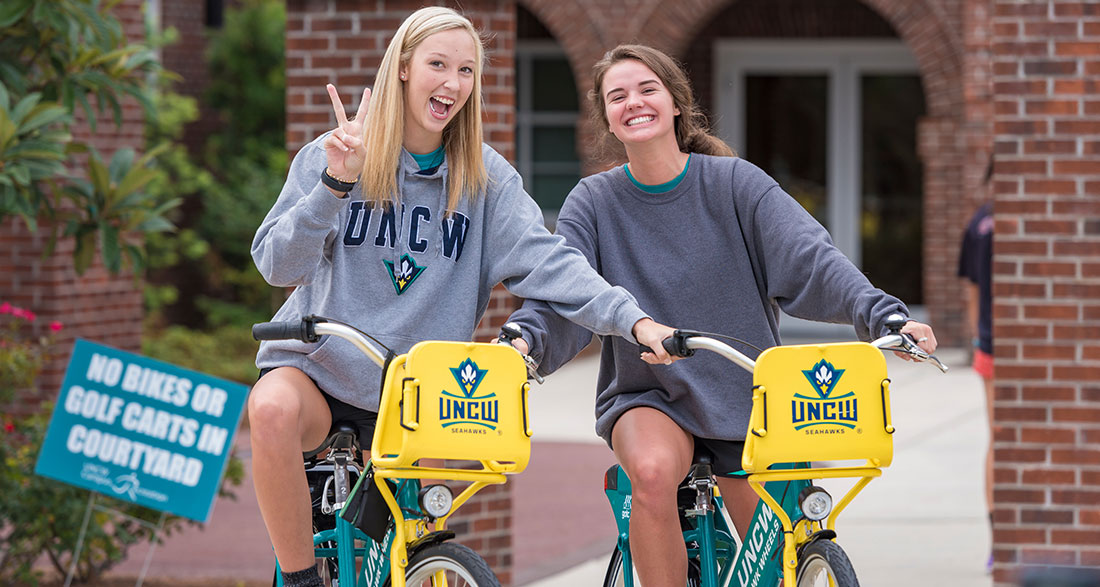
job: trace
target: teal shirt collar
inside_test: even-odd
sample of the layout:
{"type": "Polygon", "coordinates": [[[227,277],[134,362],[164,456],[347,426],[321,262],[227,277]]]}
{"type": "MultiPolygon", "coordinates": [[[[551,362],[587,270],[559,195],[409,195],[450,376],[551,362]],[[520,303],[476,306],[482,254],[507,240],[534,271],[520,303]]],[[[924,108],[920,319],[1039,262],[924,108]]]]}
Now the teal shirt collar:
{"type": "Polygon", "coordinates": [[[416,162],[421,171],[435,168],[442,164],[445,155],[444,146],[440,144],[440,147],[428,154],[422,154],[410,153],[416,162]]]}
{"type": "Polygon", "coordinates": [[[634,185],[641,190],[652,194],[663,193],[671,190],[678,186],[685,177],[690,164],[691,154],[689,153],[688,159],[685,163],[684,167],[680,174],[672,180],[668,182],[656,185],[644,184],[635,179],[631,173],[628,165],[623,166],[627,176],[634,185]]]}

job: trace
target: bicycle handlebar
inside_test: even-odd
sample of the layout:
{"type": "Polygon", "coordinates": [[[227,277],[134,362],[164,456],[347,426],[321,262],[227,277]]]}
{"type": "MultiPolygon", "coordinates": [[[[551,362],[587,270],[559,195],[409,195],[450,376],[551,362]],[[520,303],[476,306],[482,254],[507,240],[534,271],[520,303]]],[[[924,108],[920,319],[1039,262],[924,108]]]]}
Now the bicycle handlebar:
{"type": "Polygon", "coordinates": [[[374,362],[381,367],[385,365],[387,353],[379,350],[368,336],[351,326],[322,317],[316,316],[307,316],[298,321],[274,322],[269,322],[254,324],[252,328],[252,335],[255,340],[299,340],[303,342],[312,343],[318,342],[323,335],[334,335],[349,341],[374,362]]]}
{"type": "MultiPolygon", "coordinates": [[[[686,330],[676,330],[672,336],[662,341],[662,346],[671,356],[688,357],[693,355],[695,349],[704,349],[717,353],[751,373],[755,367],[755,361],[727,344],[699,332],[686,330]]],[[[907,320],[901,315],[891,315],[886,324],[889,334],[869,343],[879,349],[905,353],[922,362],[930,362],[945,373],[950,369],[935,356],[921,349],[912,337],[900,331],[907,320]]],[[[650,348],[644,345],[639,345],[642,352],[653,352],[650,348]]]]}

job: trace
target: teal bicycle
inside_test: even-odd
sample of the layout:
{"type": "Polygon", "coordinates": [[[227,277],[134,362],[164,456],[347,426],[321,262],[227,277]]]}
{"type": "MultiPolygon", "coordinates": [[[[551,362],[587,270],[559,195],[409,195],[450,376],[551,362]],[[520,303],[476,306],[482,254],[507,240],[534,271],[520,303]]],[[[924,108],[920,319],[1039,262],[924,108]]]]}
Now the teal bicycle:
{"type": "MultiPolygon", "coordinates": [[[[319,450],[303,455],[313,503],[314,549],[320,572],[331,587],[464,586],[497,587],[500,583],[487,563],[472,549],[452,541],[456,535],[446,525],[457,509],[485,486],[506,483],[508,476],[522,472],[529,461],[531,432],[527,410],[527,364],[511,345],[436,341],[424,341],[400,356],[379,349],[373,339],[349,325],[316,316],[299,321],[256,324],[252,335],[258,340],[294,339],[316,344],[325,335],[346,339],[383,368],[384,378],[376,430],[370,442],[371,458],[361,465],[356,428],[338,421],[319,450]],[[456,496],[452,485],[466,485],[456,496]],[[434,480],[422,487],[424,479],[434,480]]],[[[277,562],[273,585],[282,586],[277,562]]]]}
{"type": "MultiPolygon", "coordinates": [[[[712,351],[753,373],[753,405],[742,463],[750,485],[761,499],[741,545],[727,513],[707,458],[696,461],[678,491],[678,509],[688,561],[688,586],[695,587],[739,586],[858,587],[855,570],[837,539],[835,524],[838,515],[871,480],[891,464],[893,427],[890,414],[889,381],[882,349],[904,353],[920,361],[930,361],[946,373],[947,367],[900,331],[907,319],[893,315],[887,322],[889,334],[871,343],[840,343],[782,346],[766,350],[754,361],[723,342],[697,332],[679,331],[663,344],[670,354],[689,357],[697,348],[712,351]],[[854,478],[855,484],[837,504],[813,479],[854,478]]],[[[618,538],[604,580],[604,587],[631,587],[638,585],[630,555],[629,530],[631,503],[630,480],[617,464],[605,474],[605,491],[618,527],[618,538]]]]}

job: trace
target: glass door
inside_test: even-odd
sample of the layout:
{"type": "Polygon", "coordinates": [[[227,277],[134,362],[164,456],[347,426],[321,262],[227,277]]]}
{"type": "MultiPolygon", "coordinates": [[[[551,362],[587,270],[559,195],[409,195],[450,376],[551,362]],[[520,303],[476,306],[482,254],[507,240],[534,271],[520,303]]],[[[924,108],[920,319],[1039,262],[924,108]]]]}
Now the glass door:
{"type": "Polygon", "coordinates": [[[720,40],[715,46],[716,129],[741,155],[766,171],[829,230],[837,246],[879,287],[913,304],[921,304],[921,226],[922,176],[916,149],[916,123],[924,113],[923,92],[914,59],[901,41],[720,40]]]}

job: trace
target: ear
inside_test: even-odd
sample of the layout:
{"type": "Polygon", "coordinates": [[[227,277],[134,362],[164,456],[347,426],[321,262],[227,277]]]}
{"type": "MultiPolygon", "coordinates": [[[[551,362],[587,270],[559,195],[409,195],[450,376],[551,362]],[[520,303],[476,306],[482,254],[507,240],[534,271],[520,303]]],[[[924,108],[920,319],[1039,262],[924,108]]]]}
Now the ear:
{"type": "Polygon", "coordinates": [[[681,112],[679,108],[674,108],[674,116],[680,116],[681,114],[681,112]]]}

